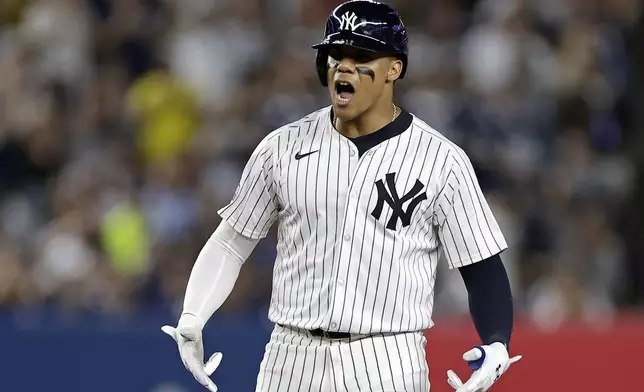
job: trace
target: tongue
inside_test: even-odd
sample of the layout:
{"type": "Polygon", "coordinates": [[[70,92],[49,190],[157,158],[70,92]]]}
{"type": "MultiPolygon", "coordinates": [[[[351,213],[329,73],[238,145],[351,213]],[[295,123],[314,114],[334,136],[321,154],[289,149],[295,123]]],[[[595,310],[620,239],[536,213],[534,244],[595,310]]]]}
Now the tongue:
{"type": "Polygon", "coordinates": [[[354,93],[346,92],[342,92],[338,95],[343,99],[348,99],[352,98],[353,94],[354,93]]]}

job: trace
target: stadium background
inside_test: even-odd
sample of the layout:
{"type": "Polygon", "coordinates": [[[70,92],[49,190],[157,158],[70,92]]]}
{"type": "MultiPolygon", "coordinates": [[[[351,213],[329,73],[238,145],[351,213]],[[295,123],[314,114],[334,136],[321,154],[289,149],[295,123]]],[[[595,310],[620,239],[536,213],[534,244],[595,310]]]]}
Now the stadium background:
{"type": "MultiPolygon", "coordinates": [[[[272,129],[327,104],[327,93],[317,83],[310,45],[321,37],[326,16],[338,0],[1,0],[0,11],[0,391],[188,392],[201,390],[182,367],[173,342],[159,331],[161,325],[175,322],[189,272],[198,250],[219,222],[215,212],[232,196],[244,163],[257,142],[272,129]]],[[[512,349],[526,356],[493,390],[499,392],[643,390],[636,367],[644,350],[644,232],[644,136],[644,36],[641,0],[398,0],[389,2],[400,10],[410,32],[410,67],[406,80],[397,86],[397,102],[466,148],[473,161],[486,194],[512,246],[504,255],[516,298],[518,320],[512,349]]],[[[270,327],[266,320],[275,237],[273,232],[249,259],[231,297],[206,328],[207,351],[224,351],[224,362],[214,377],[222,392],[251,392],[270,327]]],[[[429,332],[428,356],[432,369],[433,391],[446,392],[445,370],[452,365],[465,372],[458,356],[477,341],[468,317],[466,293],[458,274],[442,270],[436,295],[436,329],[429,332]]]]}

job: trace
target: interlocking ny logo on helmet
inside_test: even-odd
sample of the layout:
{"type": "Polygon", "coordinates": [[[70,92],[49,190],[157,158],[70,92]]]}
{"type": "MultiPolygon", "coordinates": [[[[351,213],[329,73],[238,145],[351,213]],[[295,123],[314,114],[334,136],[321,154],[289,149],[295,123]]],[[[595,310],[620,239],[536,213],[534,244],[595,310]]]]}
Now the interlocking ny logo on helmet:
{"type": "Polygon", "coordinates": [[[349,30],[354,31],[358,28],[358,24],[356,24],[357,20],[357,15],[353,12],[345,12],[347,13],[343,14],[340,22],[340,30],[349,30]]]}
{"type": "MultiPolygon", "coordinates": [[[[351,11],[346,11],[339,20],[339,30],[348,30],[354,33],[358,28],[370,25],[374,26],[383,25],[387,24],[384,22],[375,22],[367,20],[361,20],[358,24],[358,17],[355,13],[351,11]]],[[[338,17],[334,15],[334,17],[338,17]]]]}
{"type": "Polygon", "coordinates": [[[316,58],[316,68],[322,85],[327,86],[327,61],[329,46],[336,44],[343,44],[367,51],[390,54],[399,58],[403,63],[403,69],[399,78],[403,78],[406,71],[408,56],[408,50],[407,46],[408,38],[406,29],[398,13],[387,4],[370,0],[354,0],[343,3],[334,9],[328,17],[322,42],[312,46],[318,50],[316,58]]]}

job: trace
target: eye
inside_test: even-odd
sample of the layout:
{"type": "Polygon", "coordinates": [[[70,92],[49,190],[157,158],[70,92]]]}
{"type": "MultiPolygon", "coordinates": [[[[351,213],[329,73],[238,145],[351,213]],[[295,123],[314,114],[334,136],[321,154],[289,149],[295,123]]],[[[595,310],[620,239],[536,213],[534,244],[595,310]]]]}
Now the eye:
{"type": "Polygon", "coordinates": [[[360,52],[355,55],[354,58],[358,63],[368,63],[378,58],[375,54],[368,52],[360,52]]]}
{"type": "Polygon", "coordinates": [[[354,62],[360,64],[365,64],[376,60],[382,56],[381,54],[358,49],[349,47],[331,47],[329,50],[329,56],[334,60],[339,62],[346,58],[350,59],[354,62]]]}
{"type": "Polygon", "coordinates": [[[333,59],[337,61],[341,61],[343,59],[344,55],[341,51],[335,48],[331,48],[329,51],[329,56],[333,59]]]}

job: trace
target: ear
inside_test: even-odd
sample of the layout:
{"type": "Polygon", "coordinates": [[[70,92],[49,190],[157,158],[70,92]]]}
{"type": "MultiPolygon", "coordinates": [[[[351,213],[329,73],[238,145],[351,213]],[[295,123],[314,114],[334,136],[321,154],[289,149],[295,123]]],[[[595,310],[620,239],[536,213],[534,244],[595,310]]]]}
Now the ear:
{"type": "Polygon", "coordinates": [[[393,59],[390,63],[389,70],[387,76],[387,82],[393,82],[399,78],[402,72],[403,64],[401,60],[397,59],[393,59]]]}

